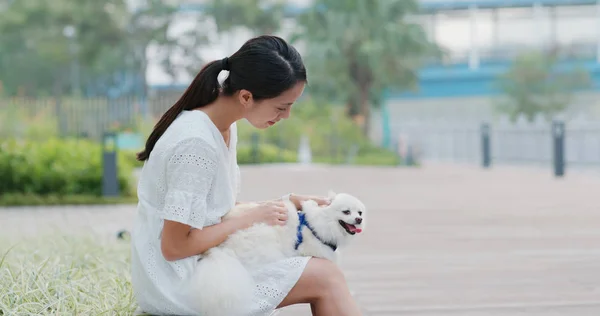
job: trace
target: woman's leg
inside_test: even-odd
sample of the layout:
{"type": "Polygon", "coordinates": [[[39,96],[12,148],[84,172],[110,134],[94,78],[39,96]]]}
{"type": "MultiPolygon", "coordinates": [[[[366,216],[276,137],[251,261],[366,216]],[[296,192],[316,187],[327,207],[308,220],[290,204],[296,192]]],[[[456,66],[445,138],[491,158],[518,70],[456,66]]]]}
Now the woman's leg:
{"type": "Polygon", "coordinates": [[[361,312],[350,293],[344,276],[336,264],[328,260],[319,258],[311,258],[307,264],[301,276],[296,284],[278,307],[282,307],[302,303],[310,303],[313,316],[335,316],[339,315],[350,316],[354,316],[361,315],[361,312]]]}

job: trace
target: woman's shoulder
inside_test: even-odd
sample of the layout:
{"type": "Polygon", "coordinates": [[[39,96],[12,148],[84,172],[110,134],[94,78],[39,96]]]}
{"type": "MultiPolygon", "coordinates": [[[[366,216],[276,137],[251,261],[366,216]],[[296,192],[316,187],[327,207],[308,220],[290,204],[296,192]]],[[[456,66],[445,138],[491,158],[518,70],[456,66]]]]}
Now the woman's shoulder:
{"type": "Polygon", "coordinates": [[[161,147],[165,150],[170,151],[195,150],[208,150],[213,151],[217,149],[217,142],[209,126],[202,121],[194,120],[189,115],[189,113],[185,112],[177,118],[165,132],[157,143],[157,147],[161,147]]]}

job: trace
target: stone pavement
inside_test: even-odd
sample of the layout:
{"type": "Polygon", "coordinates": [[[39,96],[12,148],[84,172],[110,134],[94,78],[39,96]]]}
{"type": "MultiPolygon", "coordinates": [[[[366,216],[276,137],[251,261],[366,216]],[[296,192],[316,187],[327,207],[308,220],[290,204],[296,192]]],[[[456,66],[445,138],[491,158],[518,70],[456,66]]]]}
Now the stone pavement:
{"type": "MultiPolygon", "coordinates": [[[[369,209],[366,230],[353,246],[343,253],[343,268],[355,296],[366,315],[389,316],[393,315],[530,316],[600,316],[600,210],[598,198],[594,197],[600,184],[600,176],[572,172],[563,179],[553,179],[549,170],[511,168],[503,167],[485,171],[473,167],[433,165],[418,169],[388,168],[273,166],[242,167],[243,199],[269,199],[291,191],[308,194],[323,194],[330,189],[352,193],[362,199],[369,209]]],[[[29,234],[52,228],[73,232],[91,230],[112,235],[119,229],[130,227],[135,209],[131,206],[25,208],[0,210],[1,234],[29,234]]],[[[282,310],[278,316],[310,315],[308,306],[293,306],[282,310]]]]}

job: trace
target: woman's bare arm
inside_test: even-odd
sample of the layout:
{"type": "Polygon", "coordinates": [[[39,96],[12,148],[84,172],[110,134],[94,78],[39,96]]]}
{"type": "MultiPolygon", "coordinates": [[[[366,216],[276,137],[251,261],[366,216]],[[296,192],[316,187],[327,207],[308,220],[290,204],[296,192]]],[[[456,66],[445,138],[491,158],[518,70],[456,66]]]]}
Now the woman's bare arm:
{"type": "Polygon", "coordinates": [[[164,257],[167,261],[173,261],[185,258],[191,256],[204,253],[207,250],[218,245],[227,239],[229,235],[246,226],[246,220],[242,217],[238,217],[210,226],[205,227],[202,229],[193,229],[188,225],[173,221],[165,220],[161,240],[161,250],[164,257]]]}
{"type": "Polygon", "coordinates": [[[161,236],[161,251],[164,257],[168,261],[173,261],[203,253],[209,249],[219,245],[226,240],[228,236],[241,229],[249,227],[255,223],[261,222],[271,225],[285,225],[287,218],[287,209],[282,202],[272,202],[254,206],[247,210],[240,216],[232,217],[212,226],[206,226],[201,229],[191,229],[191,226],[174,221],[164,220],[163,230],[161,236]]]}

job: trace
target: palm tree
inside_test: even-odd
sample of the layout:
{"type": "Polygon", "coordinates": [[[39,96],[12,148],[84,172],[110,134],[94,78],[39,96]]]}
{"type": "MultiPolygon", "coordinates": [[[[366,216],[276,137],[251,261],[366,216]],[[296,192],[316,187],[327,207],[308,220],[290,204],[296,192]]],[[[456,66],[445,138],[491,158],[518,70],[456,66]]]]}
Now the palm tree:
{"type": "Polygon", "coordinates": [[[300,30],[294,37],[293,42],[300,41],[306,44],[305,55],[311,83],[309,88],[312,93],[345,103],[348,115],[361,119],[364,133],[368,134],[371,108],[380,104],[382,93],[387,90],[401,90],[415,87],[417,83],[417,71],[425,58],[439,52],[436,45],[431,43],[420,25],[408,21],[408,17],[418,13],[418,1],[412,0],[316,0],[312,7],[299,18],[300,30]]]}

